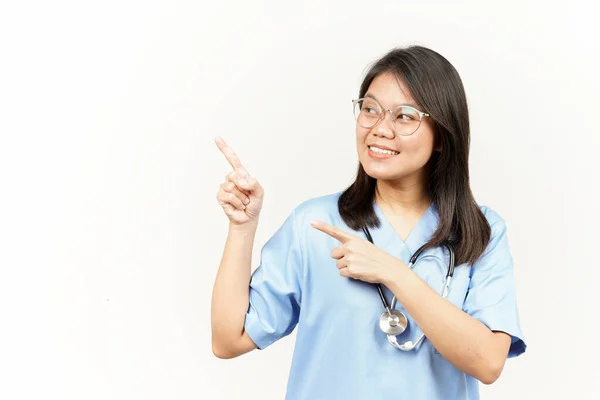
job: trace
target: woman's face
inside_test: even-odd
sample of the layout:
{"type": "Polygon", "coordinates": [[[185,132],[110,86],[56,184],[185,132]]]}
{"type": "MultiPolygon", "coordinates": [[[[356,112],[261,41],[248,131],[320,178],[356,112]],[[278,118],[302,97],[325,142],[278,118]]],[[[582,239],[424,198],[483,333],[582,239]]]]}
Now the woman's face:
{"type": "MultiPolygon", "coordinates": [[[[427,163],[434,150],[434,130],[431,118],[424,116],[418,130],[408,137],[395,134],[391,125],[389,112],[384,111],[385,118],[381,120],[372,128],[363,128],[357,122],[356,127],[357,149],[359,160],[367,174],[375,179],[403,181],[407,178],[417,177],[419,180],[424,179],[423,168],[427,163]],[[370,151],[369,147],[378,145],[396,151],[396,155],[386,156],[381,156],[370,151]]],[[[412,105],[420,111],[427,112],[418,106],[404,84],[398,80],[390,73],[377,75],[370,85],[366,94],[375,98],[382,108],[391,110],[400,105],[412,105]]]]}

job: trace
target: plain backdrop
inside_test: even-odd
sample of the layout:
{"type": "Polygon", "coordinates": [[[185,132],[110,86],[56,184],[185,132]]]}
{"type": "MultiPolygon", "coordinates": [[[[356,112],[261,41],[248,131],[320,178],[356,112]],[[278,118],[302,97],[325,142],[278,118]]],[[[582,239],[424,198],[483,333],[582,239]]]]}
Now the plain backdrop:
{"type": "Polygon", "coordinates": [[[459,71],[466,89],[471,119],[471,185],[477,201],[493,208],[506,220],[514,259],[521,324],[529,347],[524,356],[509,360],[499,381],[481,389],[483,399],[600,399],[599,294],[598,240],[599,56],[598,6],[589,1],[450,2],[396,1],[118,1],[88,2],[59,0],[52,2],[5,2],[0,9],[0,398],[8,400],[32,399],[283,399],[296,333],[267,348],[232,360],[218,360],[211,352],[210,319],[211,294],[229,224],[215,196],[230,167],[212,140],[220,134],[264,187],[266,194],[253,254],[253,270],[260,263],[260,249],[294,207],[307,199],[344,190],[353,180],[357,164],[351,104],[368,65],[396,45],[422,44],[443,54],[459,71]],[[316,106],[328,111],[315,116],[316,106]]]}

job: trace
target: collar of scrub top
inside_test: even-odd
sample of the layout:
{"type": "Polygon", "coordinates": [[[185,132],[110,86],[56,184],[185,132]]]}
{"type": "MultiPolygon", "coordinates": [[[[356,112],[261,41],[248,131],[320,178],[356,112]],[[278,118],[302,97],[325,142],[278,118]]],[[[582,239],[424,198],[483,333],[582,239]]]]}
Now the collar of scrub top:
{"type": "MultiPolygon", "coordinates": [[[[410,351],[417,347],[425,338],[425,334],[423,332],[416,342],[407,341],[403,344],[399,344],[397,340],[397,335],[401,335],[408,325],[408,320],[404,314],[398,310],[394,310],[396,299],[394,294],[391,305],[387,303],[380,283],[376,284],[382,303],[386,310],[380,317],[380,327],[387,335],[388,342],[393,346],[403,351],[410,351]],[[393,330],[395,328],[401,329],[400,333],[392,334],[388,333],[390,328],[393,330]]],[[[449,291],[449,285],[454,272],[454,253],[453,248],[446,243],[442,244],[448,249],[449,255],[449,261],[444,285],[441,296],[446,299],[449,291]]],[[[418,258],[425,249],[425,243],[411,256],[408,266],[411,270],[418,258]]],[[[371,234],[367,227],[363,225],[362,229],[369,241],[374,244],[371,234]]]]}

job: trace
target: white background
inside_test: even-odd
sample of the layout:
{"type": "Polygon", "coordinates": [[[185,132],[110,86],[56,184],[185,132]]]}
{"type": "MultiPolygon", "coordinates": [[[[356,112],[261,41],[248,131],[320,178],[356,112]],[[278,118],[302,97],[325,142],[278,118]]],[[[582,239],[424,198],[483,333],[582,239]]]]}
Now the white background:
{"type": "Polygon", "coordinates": [[[133,1],[11,2],[0,7],[0,385],[1,399],[283,399],[295,333],[261,352],[255,351],[234,360],[220,360],[212,356],[210,334],[210,297],[227,231],[227,219],[214,196],[230,167],[213,142],[215,134],[224,137],[267,191],[253,254],[253,269],[258,265],[260,249],[295,206],[306,199],[343,190],[353,179],[357,163],[351,105],[367,65],[393,47],[419,43],[440,52],[457,68],[466,87],[472,122],[471,183],[477,201],[496,209],[507,222],[515,265],[521,322],[529,347],[524,356],[509,360],[499,381],[481,389],[483,399],[600,398],[598,327],[599,286],[598,245],[598,93],[600,88],[597,10],[582,2],[441,2],[133,1]],[[329,113],[316,118],[311,113],[317,104],[329,107],[329,113]]]}

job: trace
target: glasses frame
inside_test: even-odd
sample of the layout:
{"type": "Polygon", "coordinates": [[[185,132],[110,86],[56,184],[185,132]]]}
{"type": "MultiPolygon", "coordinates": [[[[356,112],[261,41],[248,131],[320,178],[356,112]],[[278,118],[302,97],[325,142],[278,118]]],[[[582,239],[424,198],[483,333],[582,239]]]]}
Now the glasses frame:
{"type": "MultiPolygon", "coordinates": [[[[361,97],[363,98],[354,99],[352,100],[353,106],[353,111],[359,101],[363,101],[367,99],[372,101],[378,105],[381,110],[377,122],[370,127],[362,127],[368,129],[372,129],[383,120],[385,119],[385,111],[388,111],[390,114],[390,125],[393,131],[396,135],[405,136],[409,136],[415,133],[419,129],[424,117],[431,117],[428,113],[423,112],[411,106],[407,105],[400,105],[391,110],[383,107],[381,105],[378,101],[371,97],[361,97]],[[420,119],[419,124],[413,132],[409,134],[403,134],[397,132],[392,121],[392,117],[394,112],[400,108],[409,108],[415,111],[419,114],[420,119]]],[[[355,119],[358,123],[358,118],[356,115],[355,119]]],[[[362,110],[362,104],[360,109],[362,110]]]]}

